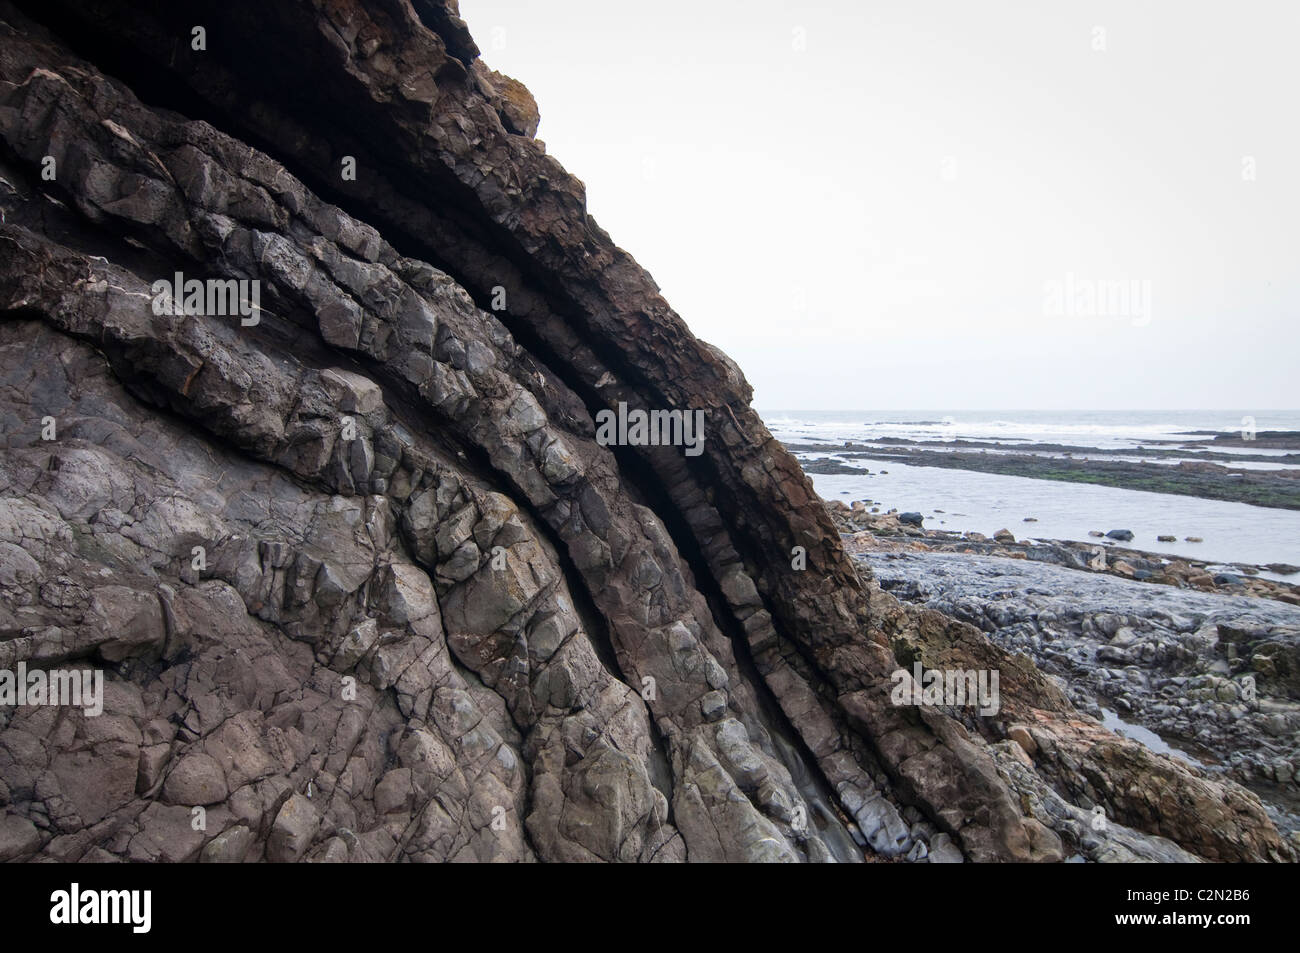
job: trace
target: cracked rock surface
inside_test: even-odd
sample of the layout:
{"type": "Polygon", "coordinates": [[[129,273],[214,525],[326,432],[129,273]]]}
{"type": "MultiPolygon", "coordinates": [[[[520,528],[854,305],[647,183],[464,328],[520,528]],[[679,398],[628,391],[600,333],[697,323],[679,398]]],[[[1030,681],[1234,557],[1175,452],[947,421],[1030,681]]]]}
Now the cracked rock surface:
{"type": "Polygon", "coordinates": [[[751,408],[744,375],[722,352],[694,337],[641,269],[587,216],[582,188],[536,141],[538,110],[523,85],[486,67],[452,0],[282,0],[261,4],[0,2],[0,669],[103,671],[103,713],[70,706],[0,706],[0,860],[335,861],[1058,861],[1064,859],[1290,859],[1291,851],[1250,792],[1105,740],[1027,660],[1007,655],[966,623],[902,606],[856,571],[820,498],[751,408]],[[1004,670],[1002,715],[893,705],[891,673],[919,657],[1004,670]],[[594,415],[623,402],[636,409],[705,411],[705,448],[601,446],[594,415]],[[258,283],[258,314],[158,309],[157,282],[185,278],[258,283]],[[1009,716],[1034,727],[1037,757],[1008,741],[1009,716]],[[1093,804],[1107,804],[1114,822],[1102,839],[1084,830],[1093,804]]]}

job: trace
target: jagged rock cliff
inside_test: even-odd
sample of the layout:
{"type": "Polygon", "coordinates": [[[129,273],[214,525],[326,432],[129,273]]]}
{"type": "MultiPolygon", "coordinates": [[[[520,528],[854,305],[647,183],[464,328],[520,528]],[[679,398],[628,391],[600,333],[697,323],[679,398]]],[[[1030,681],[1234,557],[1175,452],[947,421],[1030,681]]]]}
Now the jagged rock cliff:
{"type": "Polygon", "coordinates": [[[1153,755],[1082,717],[1028,661],[1002,653],[972,626],[899,604],[857,573],[810,482],[749,407],[750,389],[735,364],[691,333],[646,275],[586,214],[582,187],[536,142],[537,110],[525,88],[485,66],[453,0],[279,0],[263,3],[0,2],[0,668],[104,668],[104,710],[0,705],[0,859],[681,861],[1170,859],[1290,859],[1290,852],[1252,794],[1153,755]],[[1002,671],[1000,714],[893,705],[891,673],[914,662],[1002,671]],[[672,446],[606,446],[596,439],[596,413],[618,407],[705,411],[703,454],[672,446]],[[158,308],[159,286],[179,272],[187,279],[256,282],[259,312],[158,308]]]}

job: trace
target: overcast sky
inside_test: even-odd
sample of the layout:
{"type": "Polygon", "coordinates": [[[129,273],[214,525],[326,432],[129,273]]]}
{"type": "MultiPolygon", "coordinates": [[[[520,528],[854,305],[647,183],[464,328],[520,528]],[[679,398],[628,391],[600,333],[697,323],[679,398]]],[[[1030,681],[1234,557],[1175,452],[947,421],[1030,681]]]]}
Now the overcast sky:
{"type": "Polygon", "coordinates": [[[695,333],[727,351],[746,371],[759,409],[1164,409],[1300,407],[1300,131],[1298,125],[1300,2],[1284,0],[1093,2],[887,0],[459,0],[487,64],[524,81],[538,100],[547,150],[586,184],[590,212],[652,275],[695,333]]]}

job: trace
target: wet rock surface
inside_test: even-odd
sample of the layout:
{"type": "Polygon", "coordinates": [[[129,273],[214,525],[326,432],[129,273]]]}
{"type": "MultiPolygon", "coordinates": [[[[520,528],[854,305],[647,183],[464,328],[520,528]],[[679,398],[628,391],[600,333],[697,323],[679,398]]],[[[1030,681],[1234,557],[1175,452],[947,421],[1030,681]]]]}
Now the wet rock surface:
{"type": "Polygon", "coordinates": [[[1129,731],[1162,751],[1171,746],[1210,770],[1257,788],[1286,830],[1298,829],[1296,768],[1300,754],[1300,699],[1295,678],[1300,658],[1300,609],[1269,600],[1177,590],[1023,560],[973,554],[913,553],[864,553],[861,557],[884,590],[908,602],[923,605],[976,625],[1005,650],[1028,656],[1043,673],[1056,677],[1077,709],[1110,722],[1117,720],[1148,729],[1156,738],[1129,731]]]}
{"type": "Polygon", "coordinates": [[[858,573],[806,476],[757,419],[741,370],[685,327],[645,274],[586,214],[582,188],[536,142],[537,106],[521,85],[486,68],[453,3],[75,3],[0,4],[0,668],[102,672],[104,708],[0,704],[0,860],[273,861],[1041,861],[1158,858],[1177,848],[1208,859],[1290,860],[1290,850],[1253,796],[1094,733],[1055,685],[963,622],[906,607],[858,573]],[[1004,707],[1038,751],[1031,764],[1006,762],[1007,718],[892,702],[893,672],[918,657],[1003,670],[1004,707]],[[595,414],[618,405],[706,412],[706,452],[692,459],[673,446],[608,447],[595,439],[595,414]],[[258,282],[260,311],[157,307],[175,273],[206,282],[258,282]],[[1117,846],[1095,846],[1076,822],[1104,803],[1117,846]]]}

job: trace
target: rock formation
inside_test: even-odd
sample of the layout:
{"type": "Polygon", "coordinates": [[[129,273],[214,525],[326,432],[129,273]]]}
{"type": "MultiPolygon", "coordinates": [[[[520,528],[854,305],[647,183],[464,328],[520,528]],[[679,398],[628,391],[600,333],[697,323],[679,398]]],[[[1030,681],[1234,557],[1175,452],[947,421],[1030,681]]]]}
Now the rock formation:
{"type": "Polygon", "coordinates": [[[538,110],[523,85],[486,67],[453,0],[277,0],[264,4],[0,0],[0,670],[103,670],[103,709],[0,705],[0,860],[333,861],[761,861],[1162,859],[1289,860],[1292,853],[1248,791],[1204,777],[1099,730],[1025,660],[1005,654],[970,625],[900,604],[858,574],[821,499],[749,405],[750,387],[727,356],[693,336],[642,269],[586,214],[583,188],[536,141],[538,110]],[[920,659],[1003,671],[1002,714],[892,704],[893,671],[920,659]],[[674,446],[603,446],[593,419],[620,403],[649,411],[705,411],[705,452],[693,458],[674,446]],[[159,291],[179,275],[205,284],[203,301],[177,303],[159,291]],[[1088,823],[1099,807],[1112,822],[1100,833],[1088,823]],[[1028,746],[1007,736],[1028,723],[1028,746]]]}

